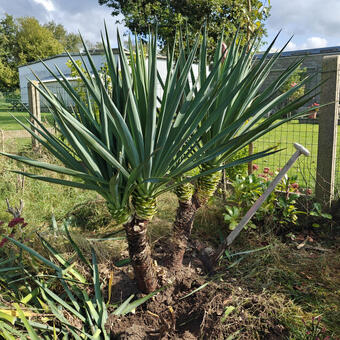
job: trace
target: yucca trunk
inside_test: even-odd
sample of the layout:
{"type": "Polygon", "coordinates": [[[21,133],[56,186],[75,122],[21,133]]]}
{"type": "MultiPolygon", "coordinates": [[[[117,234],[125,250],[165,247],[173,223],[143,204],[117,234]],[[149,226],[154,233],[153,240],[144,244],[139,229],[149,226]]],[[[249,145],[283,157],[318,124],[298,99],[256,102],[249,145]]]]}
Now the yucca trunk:
{"type": "Polygon", "coordinates": [[[144,293],[149,293],[153,291],[157,288],[157,281],[153,262],[151,254],[151,250],[147,236],[147,230],[148,220],[139,218],[135,215],[130,221],[124,224],[128,243],[129,253],[134,272],[136,282],[139,290],[144,293]]]}
{"type": "Polygon", "coordinates": [[[114,203],[108,201],[107,205],[110,212],[116,223],[123,223],[126,234],[130,259],[138,289],[144,293],[149,293],[153,291],[157,288],[157,284],[156,275],[147,234],[147,227],[149,222],[156,213],[156,202],[155,198],[142,195],[135,191],[132,195],[132,205],[135,211],[135,212],[131,217],[131,212],[127,209],[121,208],[117,208],[114,203]]]}
{"type": "Polygon", "coordinates": [[[181,267],[186,248],[187,248],[188,240],[191,234],[194,218],[197,210],[200,206],[197,200],[194,204],[193,200],[193,196],[191,200],[185,202],[179,201],[179,205],[177,209],[176,218],[173,227],[173,238],[172,243],[173,251],[171,255],[171,268],[177,269],[181,267]]]}
{"type": "MultiPolygon", "coordinates": [[[[179,199],[179,205],[177,209],[176,218],[173,227],[173,241],[172,239],[173,252],[171,255],[171,266],[174,268],[178,268],[182,266],[184,256],[191,233],[195,216],[198,209],[206,204],[213,195],[216,190],[221,177],[220,171],[200,178],[196,184],[196,188],[193,194],[190,195],[190,199],[185,200],[182,198],[188,198],[189,194],[189,189],[187,190],[182,186],[179,187],[180,189],[176,191],[177,196],[179,199]]],[[[209,165],[203,165],[200,170],[201,172],[209,170],[209,165]]]]}

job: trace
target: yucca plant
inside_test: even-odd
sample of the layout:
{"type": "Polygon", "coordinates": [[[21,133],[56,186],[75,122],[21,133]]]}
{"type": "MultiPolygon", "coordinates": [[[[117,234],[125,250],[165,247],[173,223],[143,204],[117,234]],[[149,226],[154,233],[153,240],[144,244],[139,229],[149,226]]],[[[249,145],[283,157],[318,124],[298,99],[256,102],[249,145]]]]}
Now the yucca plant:
{"type": "Polygon", "coordinates": [[[41,265],[38,270],[24,264],[21,256],[11,259],[12,267],[8,261],[0,262],[1,280],[1,285],[5,286],[12,305],[0,303],[0,335],[5,339],[13,339],[17,338],[24,339],[82,339],[103,340],[110,339],[110,333],[106,325],[110,311],[114,315],[121,316],[132,312],[161,290],[156,291],[133,301],[134,295],[132,295],[122,303],[112,304],[111,298],[113,274],[108,282],[108,295],[106,299],[102,293],[104,289],[100,279],[96,253],[91,249],[92,261],[87,261],[78,246],[72,238],[65,222],[64,224],[65,235],[77,256],[70,262],[42,236],[37,234],[43,247],[49,255],[49,259],[26,245],[10,237],[5,238],[20,248],[20,252],[27,252],[33,259],[38,261],[41,265]],[[77,262],[87,268],[91,274],[92,280],[88,281],[75,267],[77,262]]]}
{"type": "MultiPolygon", "coordinates": [[[[228,46],[223,46],[223,35],[219,40],[213,60],[209,63],[206,46],[206,32],[200,50],[197,81],[199,85],[196,89],[203,86],[208,78],[212,76],[212,87],[223,86],[216,99],[209,109],[203,120],[203,124],[210,121],[221,103],[225,103],[219,119],[210,124],[210,129],[206,130],[200,137],[199,146],[202,150],[209,148],[216,150],[223,148],[223,153],[216,154],[197,168],[200,175],[212,169],[221,169],[226,166],[245,162],[247,158],[240,159],[235,162],[233,158],[238,151],[270,131],[292,119],[296,119],[298,116],[306,114],[308,110],[288,115],[288,113],[294,112],[312,99],[314,88],[302,95],[294,96],[303,87],[310,77],[306,77],[300,84],[283,93],[279,91],[282,86],[301,65],[302,60],[295,61],[284,71],[268,84],[264,85],[270,73],[284,49],[269,58],[269,53],[277,38],[272,42],[263,55],[255,62],[254,55],[259,45],[255,36],[245,47],[238,43],[237,33],[228,46]],[[208,69],[217,71],[212,74],[208,69]],[[289,103],[282,107],[281,103],[289,103]],[[293,98],[288,102],[287,98],[293,98]]],[[[175,191],[178,197],[179,205],[173,229],[173,241],[174,251],[172,255],[172,264],[176,267],[181,266],[188,239],[190,235],[196,211],[210,199],[216,190],[221,177],[221,171],[213,172],[200,177],[195,183],[194,187],[181,185],[175,191]]]]}
{"type": "MultiPolygon", "coordinates": [[[[82,61],[85,71],[81,69],[73,58],[69,57],[83,82],[86,89],[86,101],[81,97],[59,69],[53,70],[45,66],[75,103],[77,110],[72,109],[63,101],[59,99],[41,82],[38,89],[49,105],[59,132],[63,135],[65,142],[51,133],[38,121],[38,133],[22,124],[35,138],[65,166],[46,163],[20,156],[4,153],[3,155],[35,167],[70,176],[70,179],[16,171],[26,176],[48,182],[96,191],[105,198],[113,218],[119,223],[123,223],[126,233],[131,261],[139,289],[144,292],[152,292],[157,286],[156,274],[146,233],[148,222],[156,212],[156,197],[165,191],[172,190],[175,181],[182,177],[182,182],[189,182],[190,178],[183,178],[192,170],[227,151],[221,144],[213,144],[229,131],[229,127],[215,136],[210,144],[201,148],[198,143],[205,132],[209,130],[213,124],[221,119],[230,96],[216,103],[224,89],[225,83],[216,81],[220,71],[216,66],[206,77],[201,79],[199,89],[196,83],[191,83],[192,91],[188,90],[188,84],[199,43],[198,38],[188,54],[181,48],[176,62],[174,50],[168,55],[168,67],[166,79],[162,80],[157,71],[157,35],[150,35],[147,58],[141,43],[137,42],[134,49],[130,46],[130,58],[125,54],[119,34],[118,39],[119,56],[117,61],[110,46],[107,30],[102,37],[109,77],[105,79],[99,74],[89,52],[84,44],[86,59],[82,61]],[[162,83],[163,90],[161,98],[157,98],[157,83],[162,83]],[[99,108],[99,115],[94,112],[94,104],[99,108]]],[[[199,175],[207,174],[215,170],[211,169],[199,175]]],[[[254,156],[255,158],[268,153],[264,152],[254,156]]]]}

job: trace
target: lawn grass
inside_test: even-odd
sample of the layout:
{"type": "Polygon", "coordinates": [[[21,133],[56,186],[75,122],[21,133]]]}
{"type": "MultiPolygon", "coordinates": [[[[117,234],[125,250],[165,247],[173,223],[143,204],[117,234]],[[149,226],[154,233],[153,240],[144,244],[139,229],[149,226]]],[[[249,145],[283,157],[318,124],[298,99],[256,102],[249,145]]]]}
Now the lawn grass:
{"type": "MultiPolygon", "coordinates": [[[[295,150],[293,143],[296,142],[306,147],[311,153],[310,157],[301,156],[294,166],[288,173],[289,176],[296,175],[298,176],[297,180],[301,186],[314,189],[315,183],[317,160],[318,138],[318,124],[299,124],[298,120],[294,120],[279,127],[262,137],[254,143],[254,152],[260,151],[276,145],[281,151],[271,156],[255,161],[260,167],[259,171],[262,171],[264,167],[268,167],[274,172],[284,166],[295,150]]],[[[30,115],[26,112],[0,112],[0,129],[5,130],[19,130],[23,128],[12,118],[11,113],[23,123],[30,115]]],[[[336,170],[336,184],[340,184],[340,158],[336,170]]],[[[50,113],[42,113],[43,119],[50,119],[50,113]]],[[[340,146],[340,134],[338,134],[338,146],[340,146]]],[[[336,153],[340,156],[340,150],[336,153]]]]}
{"type": "MultiPolygon", "coordinates": [[[[266,158],[261,159],[254,162],[259,165],[259,171],[263,171],[263,167],[268,167],[273,172],[283,167],[296,150],[293,145],[294,142],[301,144],[307,148],[311,153],[310,157],[301,156],[292,168],[288,173],[289,176],[296,175],[298,176],[297,180],[301,186],[314,189],[317,163],[318,141],[318,132],[319,128],[318,124],[299,124],[298,119],[290,122],[286,123],[267,134],[254,143],[254,147],[255,151],[260,151],[273,146],[277,146],[281,151],[266,158]]],[[[337,164],[337,176],[336,183],[340,183],[340,164],[337,164]]],[[[337,142],[339,147],[340,139],[340,135],[339,133],[337,142]]],[[[340,155],[339,148],[337,154],[340,155]]]]}
{"type": "MultiPolygon", "coordinates": [[[[29,113],[27,112],[16,112],[0,111],[0,129],[5,131],[12,130],[18,130],[22,129],[22,126],[14,120],[12,116],[13,116],[19,120],[27,125],[26,120],[24,120],[29,118],[29,113]]],[[[43,121],[50,118],[51,117],[50,113],[42,113],[42,119],[43,121]]]]}

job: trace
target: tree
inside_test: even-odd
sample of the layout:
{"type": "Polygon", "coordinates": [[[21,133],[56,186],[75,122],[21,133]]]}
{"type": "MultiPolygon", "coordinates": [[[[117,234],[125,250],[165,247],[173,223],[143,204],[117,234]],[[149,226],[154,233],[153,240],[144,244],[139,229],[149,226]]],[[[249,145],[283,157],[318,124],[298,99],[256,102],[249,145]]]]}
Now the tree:
{"type": "MultiPolygon", "coordinates": [[[[262,88],[268,74],[264,75],[263,70],[268,66],[270,70],[281,54],[276,54],[271,60],[267,60],[268,53],[276,40],[269,47],[261,59],[253,65],[253,53],[250,49],[246,54],[240,42],[236,40],[224,48],[221,39],[214,55],[214,60],[223,60],[218,66],[221,76],[214,79],[217,83],[223,79],[224,87],[215,103],[211,105],[206,115],[206,119],[217,110],[219,102],[227,101],[224,112],[219,120],[212,124],[210,130],[202,134],[200,142],[201,147],[214,143],[216,148],[227,144],[231,145],[224,153],[209,159],[197,169],[198,174],[203,175],[196,181],[189,186],[179,185],[176,190],[179,204],[173,228],[173,238],[172,243],[174,250],[172,254],[172,267],[181,267],[183,258],[191,232],[197,210],[204,206],[214,194],[221,179],[221,171],[213,172],[213,168],[223,168],[225,164],[234,165],[240,164],[240,159],[236,160],[232,158],[243,148],[277,126],[306,113],[297,113],[296,110],[311,99],[311,90],[304,94],[304,87],[308,78],[300,79],[301,71],[300,66],[303,60],[298,60],[290,65],[285,72],[270,82],[269,86],[262,88]],[[287,82],[291,82],[298,74],[300,82],[286,88],[287,82]],[[275,112],[269,117],[263,120],[264,114],[268,114],[271,110],[275,112]],[[222,131],[228,131],[217,140],[214,136],[219,135],[222,131]],[[285,92],[276,91],[281,88],[285,88],[285,92]],[[238,72],[233,72],[234,68],[238,72]]],[[[207,68],[208,63],[204,63],[199,65],[202,71],[197,78],[203,84],[210,75],[203,71],[207,68]]],[[[253,43],[250,39],[249,46],[253,43]]]]}
{"type": "Polygon", "coordinates": [[[19,83],[18,70],[18,66],[34,61],[61,53],[66,49],[73,51],[78,50],[80,38],[75,34],[71,33],[67,33],[63,26],[55,23],[51,22],[43,26],[33,17],[23,17],[15,19],[10,15],[6,14],[0,20],[0,91],[11,91],[18,88],[19,83]]]}
{"type": "Polygon", "coordinates": [[[53,21],[51,21],[46,24],[43,27],[47,28],[50,32],[51,31],[55,39],[59,41],[59,42],[64,48],[66,50],[70,52],[78,52],[81,47],[81,40],[79,35],[74,33],[69,33],[67,32],[62,24],[58,24],[53,21]]]}
{"type": "Polygon", "coordinates": [[[174,32],[181,25],[184,29],[185,25],[191,42],[194,40],[194,35],[207,21],[209,39],[208,44],[210,54],[214,49],[214,47],[222,31],[224,31],[226,38],[232,37],[239,27],[242,34],[240,36],[244,44],[247,40],[247,36],[249,32],[256,33],[261,37],[265,32],[263,22],[268,17],[270,5],[270,1],[251,0],[219,0],[174,0],[170,1],[166,0],[146,0],[142,1],[124,0],[98,0],[100,5],[105,5],[112,9],[112,15],[116,16],[120,14],[124,15],[123,23],[133,32],[135,32],[142,37],[146,37],[149,33],[149,29],[157,24],[160,41],[162,46],[171,45],[174,40],[174,32]]]}
{"type": "Polygon", "coordinates": [[[281,119],[287,110],[301,106],[309,100],[308,95],[298,99],[268,118],[267,112],[275,105],[297,90],[298,85],[277,98],[272,98],[277,88],[281,86],[299,64],[294,63],[266,88],[263,94],[254,97],[279,55],[267,62],[266,58],[272,45],[259,62],[253,67],[253,51],[249,48],[241,48],[234,42],[223,65],[221,59],[222,39],[208,75],[207,68],[206,34],[204,35],[200,55],[199,82],[189,81],[199,42],[198,38],[189,53],[180,45],[179,58],[175,62],[173,53],[169,54],[167,76],[162,84],[163,90],[161,98],[157,98],[157,38],[150,35],[147,61],[141,43],[137,41],[135,51],[130,45],[130,56],[135,55],[129,60],[119,39],[119,64],[114,56],[106,33],[105,55],[111,82],[111,87],[100,75],[88,51],[89,69],[84,72],[73,58],[70,59],[87,89],[87,97],[84,101],[64,75],[49,71],[74,101],[79,110],[77,114],[45,87],[43,83],[37,88],[49,104],[56,123],[71,147],[59,140],[40,123],[38,134],[21,124],[36,138],[65,166],[49,164],[22,156],[0,153],[6,156],[30,165],[66,175],[62,178],[50,177],[35,173],[17,172],[28,177],[48,182],[96,191],[105,198],[112,216],[117,223],[123,223],[126,232],[130,257],[138,287],[144,292],[150,292],[158,286],[156,271],[147,235],[148,222],[157,212],[156,197],[176,187],[196,180],[201,181],[202,191],[197,191],[193,197],[214,189],[216,172],[226,167],[271,154],[269,149],[229,164],[228,159],[246,145],[288,120],[281,119]],[[94,114],[93,103],[99,106],[99,115],[94,114]],[[200,169],[199,175],[190,175],[191,170],[200,169]]]}
{"type": "Polygon", "coordinates": [[[23,17],[17,19],[19,26],[18,31],[16,36],[17,50],[17,56],[19,60],[19,65],[38,60],[40,58],[44,58],[58,54],[64,50],[63,45],[59,41],[55,39],[52,32],[39,24],[38,20],[32,17],[23,17]]]}
{"type": "Polygon", "coordinates": [[[15,54],[16,50],[16,37],[18,30],[18,26],[12,15],[5,14],[5,15],[0,21],[0,90],[7,91],[17,86],[18,82],[17,63],[17,59],[15,54]]]}

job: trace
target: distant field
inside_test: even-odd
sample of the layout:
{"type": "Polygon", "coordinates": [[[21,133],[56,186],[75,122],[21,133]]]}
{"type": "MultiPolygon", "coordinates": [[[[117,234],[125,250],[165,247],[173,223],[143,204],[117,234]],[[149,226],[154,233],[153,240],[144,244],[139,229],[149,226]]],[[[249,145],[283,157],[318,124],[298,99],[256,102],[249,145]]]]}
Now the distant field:
{"type": "MultiPolygon", "coordinates": [[[[26,112],[0,112],[0,129],[5,130],[18,130],[22,129],[22,128],[19,123],[17,123],[13,117],[10,115],[12,115],[18,119],[22,122],[26,122],[25,118],[29,118],[29,114],[26,112]]],[[[48,113],[42,113],[42,119],[48,119],[52,116],[48,113]]]]}

